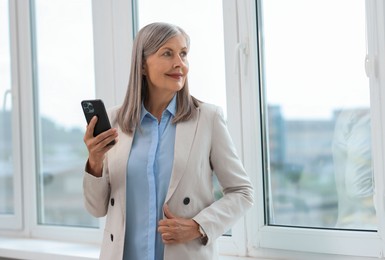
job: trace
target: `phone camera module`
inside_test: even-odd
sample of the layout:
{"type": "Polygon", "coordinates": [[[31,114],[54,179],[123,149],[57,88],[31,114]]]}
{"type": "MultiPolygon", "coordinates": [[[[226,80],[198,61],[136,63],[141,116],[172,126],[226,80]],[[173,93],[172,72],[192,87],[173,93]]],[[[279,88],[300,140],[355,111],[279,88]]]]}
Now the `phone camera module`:
{"type": "Polygon", "coordinates": [[[85,102],[84,104],[83,102],[83,107],[85,112],[88,113],[92,113],[94,112],[94,108],[91,102],[85,102]]]}

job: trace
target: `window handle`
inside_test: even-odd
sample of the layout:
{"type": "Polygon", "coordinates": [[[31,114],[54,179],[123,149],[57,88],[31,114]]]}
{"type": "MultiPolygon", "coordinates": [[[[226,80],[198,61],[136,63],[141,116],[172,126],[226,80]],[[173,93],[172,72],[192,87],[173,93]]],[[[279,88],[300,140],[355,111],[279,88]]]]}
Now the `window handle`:
{"type": "Polygon", "coordinates": [[[236,47],[235,48],[235,66],[234,70],[235,74],[241,73],[241,69],[244,69],[246,74],[247,65],[247,61],[246,57],[248,56],[249,50],[248,41],[246,38],[244,41],[237,43],[236,47]]]}
{"type": "Polygon", "coordinates": [[[377,76],[377,70],[376,59],[373,55],[373,57],[369,57],[368,53],[365,58],[365,71],[368,78],[378,77],[377,76]]]}
{"type": "Polygon", "coordinates": [[[5,112],[6,106],[7,96],[12,94],[11,89],[7,89],[4,93],[3,98],[3,106],[2,111],[5,112]]]}

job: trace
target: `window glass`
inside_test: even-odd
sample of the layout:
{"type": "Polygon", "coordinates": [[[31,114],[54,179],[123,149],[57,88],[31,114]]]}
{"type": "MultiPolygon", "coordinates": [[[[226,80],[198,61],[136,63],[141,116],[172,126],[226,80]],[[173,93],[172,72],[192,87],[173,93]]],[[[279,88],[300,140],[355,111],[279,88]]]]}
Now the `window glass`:
{"type": "Polygon", "coordinates": [[[7,0],[0,0],[0,214],[14,214],[14,190],[13,161],[14,159],[12,155],[13,151],[12,142],[12,103],[11,90],[12,86],[11,77],[10,46],[9,15],[9,8],[7,0]]]}
{"type": "Polygon", "coordinates": [[[267,115],[264,121],[266,129],[265,142],[266,180],[266,220],[269,225],[274,225],[361,230],[377,230],[376,215],[373,200],[373,179],[372,166],[369,82],[365,74],[364,61],[366,50],[365,19],[365,1],[357,0],[290,0],[262,0],[263,47],[264,63],[263,70],[264,104],[267,115]]]}
{"type": "Polygon", "coordinates": [[[82,178],[87,152],[83,139],[86,123],[80,104],[81,100],[95,98],[92,14],[92,0],[34,0],[34,28],[35,98],[36,108],[35,117],[37,138],[38,192],[38,218],[40,224],[94,227],[98,225],[97,220],[89,215],[84,209],[82,195],[82,178]]]}

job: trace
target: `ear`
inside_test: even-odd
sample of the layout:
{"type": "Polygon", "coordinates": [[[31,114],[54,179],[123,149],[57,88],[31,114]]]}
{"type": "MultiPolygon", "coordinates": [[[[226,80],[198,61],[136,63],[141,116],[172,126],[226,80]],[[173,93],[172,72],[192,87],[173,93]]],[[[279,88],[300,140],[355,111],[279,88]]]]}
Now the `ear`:
{"type": "Polygon", "coordinates": [[[147,70],[147,67],[145,63],[142,65],[142,75],[146,76],[147,75],[147,71],[146,73],[147,70]]]}

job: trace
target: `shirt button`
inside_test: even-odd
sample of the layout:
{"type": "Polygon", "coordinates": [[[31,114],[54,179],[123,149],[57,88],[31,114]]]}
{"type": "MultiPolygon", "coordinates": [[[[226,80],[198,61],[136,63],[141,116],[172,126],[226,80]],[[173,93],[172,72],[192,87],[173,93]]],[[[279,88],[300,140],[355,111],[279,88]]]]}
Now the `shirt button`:
{"type": "Polygon", "coordinates": [[[114,239],[113,235],[114,234],[110,234],[111,241],[113,242],[113,237],[114,239]]]}
{"type": "Polygon", "coordinates": [[[185,197],[183,201],[184,205],[188,205],[190,203],[190,199],[191,198],[187,197],[186,198],[185,197]]]}
{"type": "Polygon", "coordinates": [[[111,198],[111,206],[114,206],[114,198],[111,198]]]}

